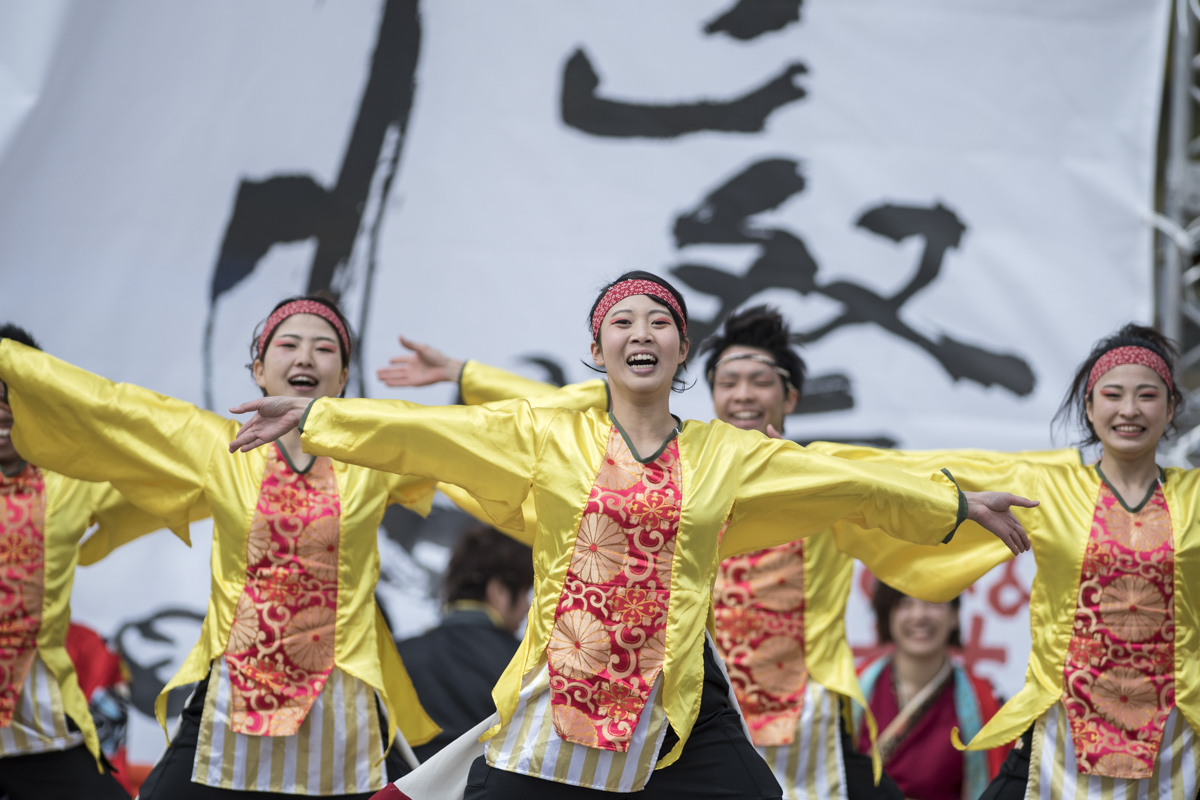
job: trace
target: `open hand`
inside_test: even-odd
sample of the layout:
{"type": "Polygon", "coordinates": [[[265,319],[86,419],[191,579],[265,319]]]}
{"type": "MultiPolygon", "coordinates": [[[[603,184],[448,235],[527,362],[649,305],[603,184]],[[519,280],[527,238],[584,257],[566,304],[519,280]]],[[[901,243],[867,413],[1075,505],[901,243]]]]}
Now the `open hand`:
{"type": "Polygon", "coordinates": [[[441,382],[453,382],[458,380],[463,366],[463,361],[450,358],[432,346],[416,342],[400,336],[399,343],[412,353],[393,357],[389,361],[389,366],[377,370],[377,377],[389,387],[425,386],[441,382]]]}
{"type": "Polygon", "coordinates": [[[231,453],[238,451],[246,452],[276,440],[298,426],[312,400],[304,398],[281,396],[272,396],[259,398],[231,408],[230,413],[237,414],[256,412],[254,416],[241,427],[236,437],[229,447],[231,453]]]}
{"type": "Polygon", "coordinates": [[[1038,506],[1038,501],[1028,499],[1004,492],[964,492],[968,502],[968,513],[967,518],[977,523],[995,535],[1008,546],[1016,556],[1031,548],[1029,539],[1023,528],[1011,511],[1012,506],[1030,508],[1038,506]]]}

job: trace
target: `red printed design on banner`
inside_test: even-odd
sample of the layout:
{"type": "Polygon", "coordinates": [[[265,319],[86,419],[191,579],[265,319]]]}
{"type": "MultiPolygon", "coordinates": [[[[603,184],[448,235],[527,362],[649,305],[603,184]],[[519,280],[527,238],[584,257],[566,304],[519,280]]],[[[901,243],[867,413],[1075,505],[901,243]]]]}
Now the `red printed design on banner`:
{"type": "Polygon", "coordinates": [[[10,727],[21,690],[36,655],[38,633],[41,625],[44,588],[45,483],[42,474],[35,466],[27,464],[14,478],[0,474],[0,727],[10,727]]]}
{"type": "Polygon", "coordinates": [[[273,447],[269,448],[266,471],[248,538],[246,584],[236,607],[225,654],[231,681],[230,729],[250,735],[288,736],[296,733],[333,669],[337,596],[337,573],[341,508],[331,460],[318,457],[306,474],[295,473],[273,447]]]}
{"type": "Polygon", "coordinates": [[[1137,514],[1126,511],[1106,484],[1102,484],[1083,564],[1074,628],[1066,660],[1064,704],[1070,723],[1079,772],[1121,779],[1150,778],[1164,734],[1166,719],[1175,704],[1174,659],[1175,618],[1173,600],[1174,558],[1172,529],[1168,509],[1160,486],[1137,514]]]}
{"type": "Polygon", "coordinates": [[[804,641],[804,619],[805,607],[803,541],[799,541],[727,559],[720,565],[714,595],[717,649],[725,661],[731,683],[756,746],[778,746],[792,743],[801,711],[807,676],[804,641]]]}
{"type": "Polygon", "coordinates": [[[665,633],[672,567],[681,505],[681,488],[677,443],[672,441],[658,458],[646,465],[636,461],[616,427],[611,430],[606,452],[582,518],[547,650],[555,730],[564,741],[625,753],[665,659],[665,633]]]}

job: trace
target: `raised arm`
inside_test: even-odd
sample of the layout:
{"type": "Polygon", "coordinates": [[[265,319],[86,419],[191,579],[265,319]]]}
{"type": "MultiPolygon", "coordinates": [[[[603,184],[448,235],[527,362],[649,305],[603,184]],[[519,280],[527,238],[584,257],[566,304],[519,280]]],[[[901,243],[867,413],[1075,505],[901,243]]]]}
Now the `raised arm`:
{"type": "MultiPolygon", "coordinates": [[[[298,425],[302,431],[304,448],[308,453],[394,474],[424,477],[459,486],[488,507],[490,516],[515,516],[529,492],[536,465],[536,454],[544,426],[528,402],[516,401],[499,407],[427,406],[397,400],[331,399],[308,401],[296,398],[275,397],[258,399],[231,409],[235,413],[256,412],[230,445],[230,450],[248,450],[274,440],[298,425]]],[[[556,413],[567,413],[557,409],[541,411],[543,421],[556,413]]]]}
{"type": "Polygon", "coordinates": [[[234,423],[181,401],[132,385],[114,383],[34,349],[8,339],[0,340],[0,378],[7,386],[14,417],[13,440],[18,452],[31,462],[73,478],[109,483],[146,513],[163,518],[172,527],[185,526],[201,494],[210,459],[233,430],[234,423]]]}
{"type": "Polygon", "coordinates": [[[1014,553],[1028,549],[1028,539],[1009,509],[1009,505],[1036,505],[1033,501],[998,492],[961,492],[949,476],[936,470],[921,477],[878,464],[850,461],[813,452],[791,442],[740,436],[734,461],[740,484],[720,553],[724,557],[775,545],[815,533],[843,520],[869,530],[877,528],[893,536],[918,545],[934,545],[948,540],[963,521],[972,518],[1001,538],[1014,553]]]}

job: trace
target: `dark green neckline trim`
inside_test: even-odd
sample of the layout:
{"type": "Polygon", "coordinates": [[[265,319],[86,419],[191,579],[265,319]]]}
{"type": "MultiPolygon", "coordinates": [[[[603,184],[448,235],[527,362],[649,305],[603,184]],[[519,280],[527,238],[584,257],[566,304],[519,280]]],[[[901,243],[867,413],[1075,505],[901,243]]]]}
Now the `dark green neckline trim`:
{"type": "Polygon", "coordinates": [[[298,469],[293,463],[284,447],[277,441],[274,444],[277,450],[293,473],[300,475],[307,474],[315,464],[316,456],[312,457],[308,466],[302,470],[298,469]]]}
{"type": "Polygon", "coordinates": [[[19,475],[24,471],[28,464],[24,459],[20,459],[14,472],[10,473],[0,468],[0,474],[8,478],[13,478],[19,475]]]}
{"type": "Polygon", "coordinates": [[[612,423],[616,428],[622,437],[632,456],[638,463],[647,464],[653,463],[665,450],[680,432],[680,428],[682,424],[678,417],[672,416],[676,421],[677,425],[663,442],[661,446],[649,457],[644,459],[639,456],[635,447],[619,422],[610,410],[608,415],[612,423]]]}
{"type": "Polygon", "coordinates": [[[1134,515],[1143,509],[1153,496],[1159,485],[1165,476],[1161,467],[1158,468],[1159,472],[1159,479],[1155,483],[1151,485],[1146,495],[1136,507],[1130,507],[1104,474],[1097,463],[1093,466],[1104,484],[1108,487],[1122,507],[1128,512],[1134,515]]]}

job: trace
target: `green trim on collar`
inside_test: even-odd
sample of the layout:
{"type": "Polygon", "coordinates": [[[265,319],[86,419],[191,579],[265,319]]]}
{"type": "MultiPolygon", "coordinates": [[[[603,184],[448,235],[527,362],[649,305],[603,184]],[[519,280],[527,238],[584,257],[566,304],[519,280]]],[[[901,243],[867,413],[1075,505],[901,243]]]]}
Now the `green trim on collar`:
{"type": "Polygon", "coordinates": [[[23,459],[19,459],[16,470],[10,473],[0,468],[0,474],[8,478],[13,478],[19,475],[24,471],[28,464],[28,462],[23,459]]]}
{"type": "Polygon", "coordinates": [[[297,468],[293,463],[284,447],[277,441],[272,444],[274,444],[277,450],[293,473],[300,475],[306,474],[312,469],[318,457],[312,456],[309,465],[302,470],[297,468]]]}
{"type": "Polygon", "coordinates": [[[659,447],[649,458],[644,459],[639,456],[635,447],[619,422],[610,410],[608,415],[612,423],[616,428],[622,437],[631,454],[635,460],[642,464],[649,464],[654,462],[665,450],[680,432],[682,423],[680,422],[679,418],[672,415],[673,419],[677,422],[676,426],[659,447]]]}
{"type": "Polygon", "coordinates": [[[1143,510],[1146,505],[1153,496],[1160,483],[1164,477],[1164,473],[1161,467],[1159,467],[1159,477],[1157,481],[1151,485],[1146,495],[1136,507],[1130,507],[1104,474],[1097,463],[1094,467],[1102,482],[1108,487],[1122,507],[1131,514],[1135,514],[1143,510]]]}

